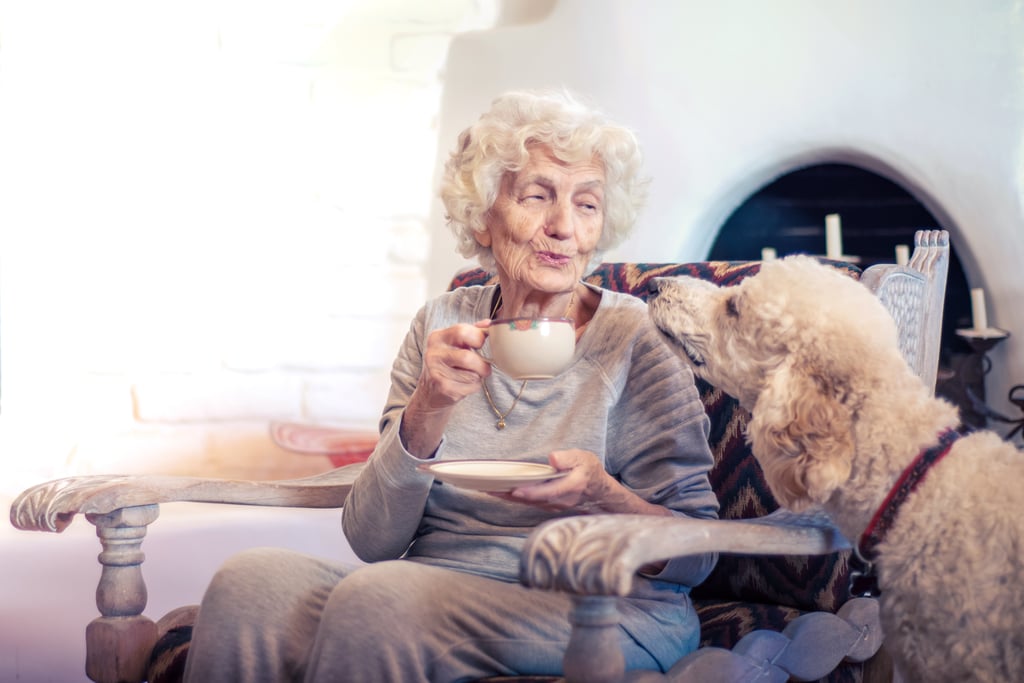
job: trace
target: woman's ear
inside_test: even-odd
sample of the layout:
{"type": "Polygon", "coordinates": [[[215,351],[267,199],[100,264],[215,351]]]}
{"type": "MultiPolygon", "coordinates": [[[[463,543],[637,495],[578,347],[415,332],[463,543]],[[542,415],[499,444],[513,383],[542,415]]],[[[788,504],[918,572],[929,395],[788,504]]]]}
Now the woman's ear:
{"type": "Polygon", "coordinates": [[[829,387],[830,383],[814,375],[808,367],[792,362],[788,362],[771,374],[752,411],[752,418],[747,431],[747,437],[762,468],[769,486],[781,505],[794,510],[804,509],[812,504],[825,502],[835,489],[849,477],[853,455],[852,412],[829,387]]]}
{"type": "Polygon", "coordinates": [[[492,241],[492,237],[488,228],[485,227],[480,230],[473,230],[473,235],[478,244],[486,248],[491,246],[492,241]]]}

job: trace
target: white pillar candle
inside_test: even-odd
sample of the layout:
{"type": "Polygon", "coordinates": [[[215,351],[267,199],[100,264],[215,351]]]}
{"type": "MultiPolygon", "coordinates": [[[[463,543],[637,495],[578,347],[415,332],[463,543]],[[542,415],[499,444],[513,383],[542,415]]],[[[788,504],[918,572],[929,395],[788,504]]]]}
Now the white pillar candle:
{"type": "Polygon", "coordinates": [[[771,247],[763,247],[761,251],[761,261],[769,261],[777,259],[777,254],[775,248],[771,247]]]}
{"type": "Polygon", "coordinates": [[[971,288],[970,293],[972,312],[972,324],[975,331],[988,329],[987,315],[985,301],[984,290],[981,288],[971,288]]]}
{"type": "Polygon", "coordinates": [[[843,251],[841,235],[840,218],[838,214],[828,214],[825,219],[826,221],[826,258],[838,260],[842,258],[843,251]]]}
{"type": "Polygon", "coordinates": [[[909,261],[909,245],[900,244],[895,246],[895,252],[896,264],[900,266],[906,266],[909,261]]]}

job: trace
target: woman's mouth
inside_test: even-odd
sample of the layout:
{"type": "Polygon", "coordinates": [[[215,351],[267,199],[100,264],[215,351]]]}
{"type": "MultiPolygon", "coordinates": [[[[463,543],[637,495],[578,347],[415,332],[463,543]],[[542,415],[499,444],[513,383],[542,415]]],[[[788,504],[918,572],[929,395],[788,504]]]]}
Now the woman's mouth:
{"type": "Polygon", "coordinates": [[[546,251],[537,252],[537,259],[545,264],[559,266],[567,264],[571,260],[569,256],[546,251]]]}

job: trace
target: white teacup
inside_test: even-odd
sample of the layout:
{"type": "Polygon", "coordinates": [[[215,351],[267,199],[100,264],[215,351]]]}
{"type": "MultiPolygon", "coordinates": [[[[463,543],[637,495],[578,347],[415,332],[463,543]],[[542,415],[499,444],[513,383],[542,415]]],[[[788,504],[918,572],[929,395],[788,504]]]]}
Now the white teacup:
{"type": "Polygon", "coordinates": [[[504,373],[515,379],[527,380],[548,379],[555,377],[567,368],[572,361],[575,348],[575,327],[572,320],[564,318],[509,318],[492,321],[488,331],[491,358],[483,357],[504,373]]]}

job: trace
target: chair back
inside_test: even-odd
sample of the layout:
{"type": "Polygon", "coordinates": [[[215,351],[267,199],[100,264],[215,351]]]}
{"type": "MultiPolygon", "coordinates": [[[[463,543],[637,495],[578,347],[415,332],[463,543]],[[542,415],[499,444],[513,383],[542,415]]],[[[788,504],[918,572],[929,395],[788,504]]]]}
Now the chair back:
{"type": "Polygon", "coordinates": [[[880,264],[866,268],[860,280],[873,291],[887,308],[898,325],[900,351],[916,373],[931,390],[935,389],[939,361],[944,301],[949,262],[949,235],[945,230],[921,230],[915,234],[915,249],[907,266],[880,264]]]}

